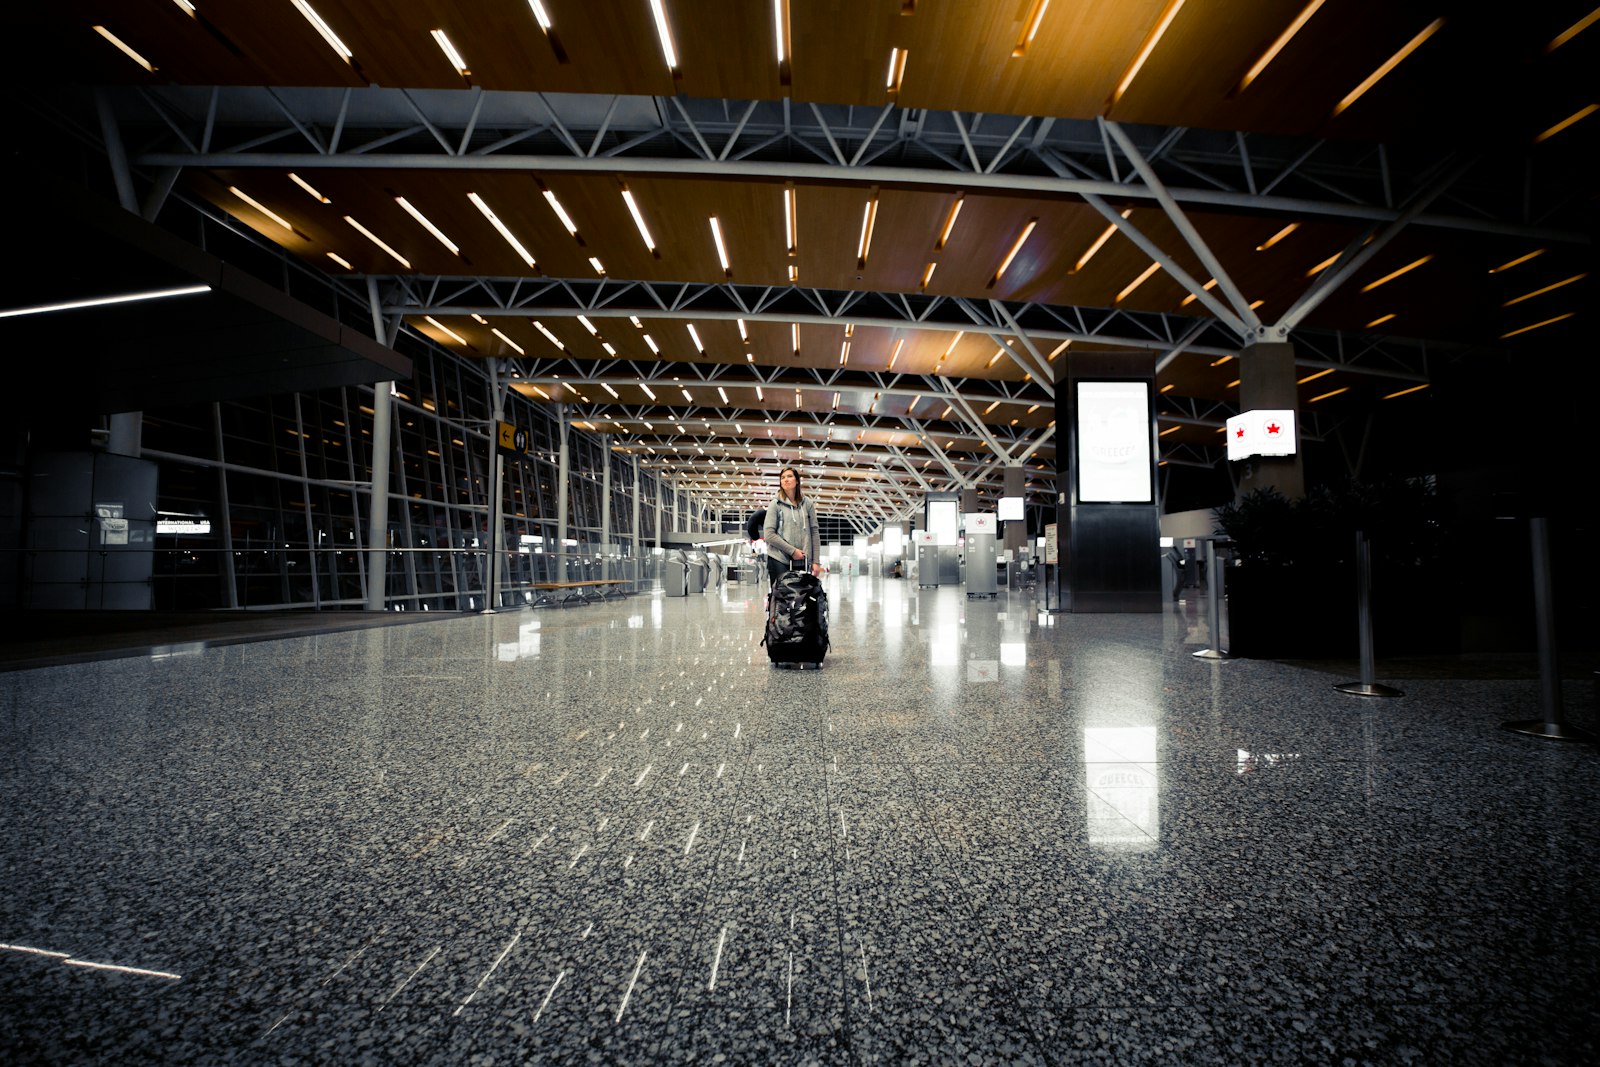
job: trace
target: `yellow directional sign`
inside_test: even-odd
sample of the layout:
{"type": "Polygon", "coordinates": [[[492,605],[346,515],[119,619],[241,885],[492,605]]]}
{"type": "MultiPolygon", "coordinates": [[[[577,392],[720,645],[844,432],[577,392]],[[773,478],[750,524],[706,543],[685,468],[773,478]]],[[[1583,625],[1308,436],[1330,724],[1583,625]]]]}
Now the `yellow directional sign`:
{"type": "Polygon", "coordinates": [[[527,453],[528,439],[527,431],[505,422],[498,422],[497,447],[502,453],[512,455],[521,455],[527,453]]]}

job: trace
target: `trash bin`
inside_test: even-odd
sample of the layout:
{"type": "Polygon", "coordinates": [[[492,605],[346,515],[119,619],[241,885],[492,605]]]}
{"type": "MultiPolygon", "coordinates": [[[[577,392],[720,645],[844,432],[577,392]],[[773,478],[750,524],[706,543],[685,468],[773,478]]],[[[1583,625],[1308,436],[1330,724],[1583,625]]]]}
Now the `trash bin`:
{"type": "Polygon", "coordinates": [[[685,596],[688,591],[688,562],[682,550],[670,550],[663,556],[662,573],[663,592],[667,596],[685,596]]]}
{"type": "Polygon", "coordinates": [[[703,593],[706,588],[709,567],[709,563],[704,553],[696,551],[692,553],[684,553],[687,569],[687,576],[686,593],[691,594],[703,593]]]}

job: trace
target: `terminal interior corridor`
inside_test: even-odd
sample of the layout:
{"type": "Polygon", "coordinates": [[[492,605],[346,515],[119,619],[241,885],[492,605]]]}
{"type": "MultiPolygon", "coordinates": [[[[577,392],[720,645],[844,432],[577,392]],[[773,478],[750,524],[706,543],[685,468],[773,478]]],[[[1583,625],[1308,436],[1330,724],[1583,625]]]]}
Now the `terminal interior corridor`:
{"type": "MultiPolygon", "coordinates": [[[[831,575],[832,651],[820,672],[773,671],[759,645],[763,590],[735,583],[703,596],[635,599],[215,647],[169,647],[141,656],[1,673],[0,1042],[10,1063],[90,1063],[1570,1063],[1595,1062],[1600,1031],[1600,800],[1593,747],[1525,738],[1497,727],[1539,715],[1534,680],[1413,679],[1397,701],[1337,694],[1330,673],[1266,661],[1205,662],[1204,603],[1192,600],[1156,615],[1046,615],[1030,591],[971,601],[957,588],[831,575]]],[[[1567,707],[1590,727],[1592,694],[1572,682],[1567,707]]]]}

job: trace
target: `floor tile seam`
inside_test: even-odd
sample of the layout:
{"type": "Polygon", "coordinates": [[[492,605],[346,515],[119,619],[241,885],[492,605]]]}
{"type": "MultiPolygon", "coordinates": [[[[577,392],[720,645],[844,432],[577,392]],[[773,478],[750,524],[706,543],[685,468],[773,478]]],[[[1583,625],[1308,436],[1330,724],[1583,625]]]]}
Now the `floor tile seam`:
{"type": "MultiPolygon", "coordinates": [[[[840,890],[840,846],[830,830],[827,836],[828,844],[828,894],[832,901],[839,982],[841,1022],[840,1043],[853,1061],[860,1062],[855,1046],[852,1008],[855,1004],[855,996],[849,980],[849,968],[845,943],[845,926],[844,905],[840,890]]],[[[816,729],[817,739],[824,755],[822,775],[825,818],[830,829],[834,817],[840,813],[834,794],[834,782],[826,767],[832,761],[825,757],[832,749],[834,741],[825,727],[825,720],[819,718],[816,729]]]]}

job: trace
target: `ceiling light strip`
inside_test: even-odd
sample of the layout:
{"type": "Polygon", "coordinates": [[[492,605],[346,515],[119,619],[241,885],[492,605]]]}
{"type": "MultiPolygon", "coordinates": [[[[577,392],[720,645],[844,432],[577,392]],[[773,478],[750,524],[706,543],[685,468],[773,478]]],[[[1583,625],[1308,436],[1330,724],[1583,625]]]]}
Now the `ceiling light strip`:
{"type": "Polygon", "coordinates": [[[468,345],[467,341],[457,333],[431,316],[424,316],[425,321],[437,329],[441,331],[460,344],[464,346],[468,345]]]}
{"type": "Polygon", "coordinates": [[[210,291],[210,285],[199,284],[158,290],[150,290],[104,297],[88,298],[81,300],[0,310],[0,318],[19,317],[28,315],[49,313],[101,306],[147,301],[196,294],[210,291]]]}
{"type": "Polygon", "coordinates": [[[296,232],[289,222],[235,186],[229,186],[228,191],[257,211],[292,233],[296,232]]]}
{"type": "Polygon", "coordinates": [[[1441,16],[1432,22],[1378,68],[1337,104],[1331,116],[1337,116],[1346,110],[1371,88],[1438,31],[1445,24],[1445,19],[1441,16]]]}
{"type": "Polygon", "coordinates": [[[664,0],[649,0],[652,13],[665,61],[670,71],[676,75],[678,71],[678,58],[673,42],[671,30],[664,8],[664,0]]]}
{"type": "Polygon", "coordinates": [[[288,176],[293,182],[318,201],[325,204],[330,203],[332,201],[303,179],[293,172],[289,172],[288,176]]]}
{"type": "Polygon", "coordinates": [[[306,0],[291,0],[292,4],[311,24],[329,45],[347,62],[353,63],[353,54],[350,50],[306,0]]]}
{"type": "Polygon", "coordinates": [[[1524,327],[1503,334],[1500,339],[1504,340],[1527,332],[1571,318],[1577,313],[1569,312],[1564,314],[1524,327]]]}
{"type": "Polygon", "coordinates": [[[1169,4],[1154,28],[1148,36],[1129,68],[1113,93],[1111,103],[1116,104],[1128,89],[1183,5],[1184,0],[1169,0],[1169,4]]]}
{"type": "Polygon", "coordinates": [[[1545,49],[1546,53],[1552,52],[1566,43],[1574,37],[1600,20],[1600,7],[1596,9],[1570,27],[1559,34],[1546,45],[1545,49]]]}
{"type": "Polygon", "coordinates": [[[1025,55],[1028,48],[1038,31],[1040,24],[1049,5],[1049,0],[1033,0],[1033,5],[1024,23],[1023,29],[1017,41],[1011,54],[1012,58],[1019,58],[1025,55]]]}
{"type": "Polygon", "coordinates": [[[155,73],[157,69],[153,64],[130,46],[124,42],[103,25],[93,25],[93,30],[148,72],[155,73]]]}
{"type": "Polygon", "coordinates": [[[1553,137],[1574,124],[1600,109],[1600,104],[1589,104],[1577,112],[1539,134],[1535,136],[1534,143],[1540,143],[1553,137]]]}
{"type": "Polygon", "coordinates": [[[1392,399],[1429,388],[1430,383],[1424,383],[1386,395],[1381,399],[1385,400],[1392,399]]]}
{"type": "Polygon", "coordinates": [[[1242,78],[1235,91],[1242,94],[1265,69],[1322,5],[1325,0],[1311,0],[1284,32],[1274,41],[1242,78]]]}
{"type": "Polygon", "coordinates": [[[718,218],[714,214],[710,219],[710,226],[718,259],[721,267],[725,274],[731,277],[731,268],[718,218]]]}
{"type": "Polygon", "coordinates": [[[349,215],[344,215],[344,220],[356,230],[381,249],[408,269],[412,269],[412,264],[399,253],[375,234],[349,215]]]}
{"type": "Polygon", "coordinates": [[[1153,262],[1147,268],[1115,297],[1114,303],[1120,303],[1161,268],[1158,262],[1153,262]]]}
{"type": "Polygon", "coordinates": [[[1414,261],[1362,287],[1360,292],[1364,293],[1375,289],[1429,262],[1435,257],[1432,253],[1414,261]]]}
{"type": "Polygon", "coordinates": [[[531,269],[537,269],[536,261],[532,255],[511,232],[488,205],[474,192],[468,192],[468,198],[479,210],[531,269]]]}
{"type": "Polygon", "coordinates": [[[520,355],[526,355],[525,350],[519,344],[508,337],[497,328],[491,328],[491,332],[520,355]]]}
{"type": "Polygon", "coordinates": [[[626,205],[647,248],[653,254],[657,254],[656,246],[640,210],[631,192],[624,184],[621,193],[626,205]]]}
{"type": "Polygon", "coordinates": [[[447,237],[425,216],[403,196],[396,196],[395,200],[401,207],[425,228],[453,254],[460,256],[459,247],[447,237]]]}
{"type": "Polygon", "coordinates": [[[990,283],[991,287],[997,283],[1009,267],[1011,263],[1035,228],[1039,219],[1035,217],[1029,219],[1001,263],[990,283]]]}
{"type": "Polygon", "coordinates": [[[1505,302],[1502,306],[1509,307],[1529,299],[1536,297],[1579,281],[1587,277],[1587,271],[1522,295],[1505,302]]]}
{"type": "Polygon", "coordinates": [[[430,31],[431,35],[452,66],[464,77],[470,76],[471,72],[461,55],[450,40],[443,29],[434,29],[430,31]]]}

